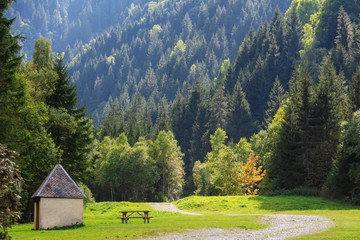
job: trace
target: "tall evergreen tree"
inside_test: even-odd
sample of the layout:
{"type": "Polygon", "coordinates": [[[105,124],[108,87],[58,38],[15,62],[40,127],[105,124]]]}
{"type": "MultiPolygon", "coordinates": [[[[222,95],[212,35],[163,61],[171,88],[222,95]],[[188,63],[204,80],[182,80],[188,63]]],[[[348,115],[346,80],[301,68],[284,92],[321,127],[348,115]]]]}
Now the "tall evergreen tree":
{"type": "MultiPolygon", "coordinates": [[[[288,74],[292,73],[296,66],[296,62],[298,61],[299,57],[299,52],[301,48],[302,28],[296,8],[291,8],[293,9],[290,9],[289,15],[286,22],[286,31],[285,35],[286,43],[286,63],[288,74]]],[[[282,79],[283,83],[283,84],[289,80],[286,79],[282,79]]]]}
{"type": "Polygon", "coordinates": [[[354,39],[354,29],[351,22],[350,18],[344,9],[345,8],[341,5],[339,10],[337,22],[337,35],[335,39],[336,46],[337,45],[341,45],[345,48],[348,53],[351,51],[354,39]]]}
{"type": "Polygon", "coordinates": [[[70,78],[68,74],[67,68],[64,63],[64,57],[60,54],[56,54],[53,65],[54,67],[54,71],[57,73],[58,77],[57,81],[55,83],[55,89],[51,95],[46,98],[46,104],[54,108],[62,108],[66,109],[70,113],[75,108],[78,103],[77,96],[77,91],[75,86],[70,82],[70,78]]]}
{"type": "Polygon", "coordinates": [[[227,125],[228,113],[228,101],[225,95],[224,89],[223,85],[219,85],[216,90],[210,104],[210,111],[211,113],[209,123],[209,128],[211,132],[215,132],[215,130],[220,128],[222,129],[226,129],[227,125]]]}
{"type": "Polygon", "coordinates": [[[319,22],[316,27],[316,39],[320,42],[320,47],[324,47],[327,49],[331,49],[334,45],[334,41],[336,37],[337,33],[337,25],[340,7],[343,6],[346,11],[355,17],[357,17],[360,11],[360,7],[356,0],[325,0],[322,5],[319,17],[319,22]]]}
{"type": "Polygon", "coordinates": [[[238,142],[241,137],[245,137],[249,138],[256,130],[256,122],[253,118],[251,114],[250,107],[246,99],[245,93],[243,91],[240,82],[237,82],[234,88],[232,97],[229,105],[228,124],[227,123],[228,128],[228,132],[229,138],[233,140],[233,142],[238,142]]]}
{"type": "Polygon", "coordinates": [[[336,158],[332,167],[332,170],[326,185],[323,190],[329,196],[343,199],[345,198],[349,199],[358,205],[360,202],[360,190],[359,186],[360,172],[360,157],[359,153],[360,139],[359,127],[360,121],[360,112],[358,111],[353,113],[352,117],[349,121],[344,124],[342,134],[341,140],[341,144],[339,144],[338,151],[336,158]]]}
{"type": "Polygon", "coordinates": [[[313,103],[313,109],[310,123],[311,125],[311,142],[312,144],[310,156],[312,165],[307,178],[307,185],[316,188],[320,190],[330,172],[332,160],[335,156],[336,148],[339,142],[340,130],[340,123],[347,118],[348,114],[346,109],[349,109],[347,97],[347,91],[345,88],[345,82],[341,75],[336,75],[336,70],[329,57],[327,58],[323,62],[318,85],[316,86],[313,103]]]}
{"type": "Polygon", "coordinates": [[[351,83],[350,84],[350,91],[349,89],[350,95],[351,103],[353,107],[352,111],[356,111],[360,109],[360,65],[358,65],[358,66],[355,73],[353,74],[351,83]]]}
{"type": "Polygon", "coordinates": [[[124,120],[124,110],[122,105],[121,102],[120,102],[116,100],[114,103],[113,107],[111,109],[107,114],[105,119],[100,129],[100,138],[102,139],[106,136],[108,136],[112,138],[115,138],[125,131],[124,120]]]}
{"type": "Polygon", "coordinates": [[[15,36],[11,34],[10,29],[14,19],[10,20],[4,17],[4,13],[12,2],[12,0],[5,0],[0,5],[0,81],[0,125],[2,126],[0,129],[0,138],[2,143],[5,143],[11,139],[13,134],[15,134],[18,119],[15,115],[16,109],[24,103],[25,87],[23,83],[16,77],[16,72],[21,62],[22,57],[18,54],[21,48],[18,43],[20,36],[15,36]]]}
{"type": "Polygon", "coordinates": [[[311,109],[311,101],[313,94],[313,90],[312,81],[306,68],[302,71],[296,70],[290,82],[290,89],[289,98],[285,110],[284,123],[280,132],[280,138],[278,148],[279,153],[275,155],[276,157],[271,160],[270,168],[267,174],[272,174],[273,181],[272,184],[274,188],[290,189],[303,186],[311,165],[310,156],[310,124],[309,124],[311,109]]]}
{"type": "Polygon", "coordinates": [[[275,81],[271,90],[267,104],[267,109],[265,112],[265,117],[263,125],[266,127],[267,126],[271,123],[275,115],[284,102],[285,98],[285,93],[283,88],[280,82],[278,77],[276,77],[275,81]]]}

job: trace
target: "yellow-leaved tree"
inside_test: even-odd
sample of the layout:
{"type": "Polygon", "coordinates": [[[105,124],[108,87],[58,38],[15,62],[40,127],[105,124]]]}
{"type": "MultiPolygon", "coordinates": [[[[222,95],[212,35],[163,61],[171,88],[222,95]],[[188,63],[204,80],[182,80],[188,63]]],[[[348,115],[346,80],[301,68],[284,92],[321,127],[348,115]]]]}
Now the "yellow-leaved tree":
{"type": "Polygon", "coordinates": [[[251,152],[246,162],[241,165],[239,176],[238,183],[240,186],[242,192],[246,195],[255,195],[258,193],[257,184],[264,178],[266,171],[262,170],[262,166],[257,167],[258,161],[258,159],[254,152],[251,152]]]}

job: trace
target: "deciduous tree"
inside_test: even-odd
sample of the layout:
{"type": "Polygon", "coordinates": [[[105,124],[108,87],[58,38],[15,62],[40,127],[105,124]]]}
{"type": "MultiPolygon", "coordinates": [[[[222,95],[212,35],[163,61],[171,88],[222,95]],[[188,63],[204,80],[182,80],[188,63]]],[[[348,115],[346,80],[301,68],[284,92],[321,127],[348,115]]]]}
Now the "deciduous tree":
{"type": "Polygon", "coordinates": [[[241,188],[241,191],[246,195],[257,195],[259,189],[256,188],[258,183],[264,178],[266,171],[262,170],[262,166],[257,166],[258,162],[258,159],[254,152],[251,152],[246,163],[243,163],[241,167],[239,177],[237,181],[241,188]]]}
{"type": "Polygon", "coordinates": [[[7,240],[12,238],[9,235],[8,230],[20,217],[20,212],[19,212],[21,185],[22,179],[19,171],[14,161],[16,153],[8,150],[6,146],[0,144],[0,239],[4,239],[7,240]]]}

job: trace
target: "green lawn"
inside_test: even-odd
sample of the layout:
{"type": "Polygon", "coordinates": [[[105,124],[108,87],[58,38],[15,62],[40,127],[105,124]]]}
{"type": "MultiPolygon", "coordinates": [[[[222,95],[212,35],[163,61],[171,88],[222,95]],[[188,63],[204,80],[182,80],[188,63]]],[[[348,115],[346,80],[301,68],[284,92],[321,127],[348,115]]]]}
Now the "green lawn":
{"type": "Polygon", "coordinates": [[[335,222],[335,226],[327,231],[311,235],[295,238],[298,239],[342,239],[346,240],[353,239],[360,239],[360,207],[355,206],[338,201],[331,201],[324,199],[311,197],[289,196],[266,197],[262,196],[247,197],[245,196],[221,197],[195,197],[195,196],[179,200],[176,203],[180,209],[206,214],[224,214],[228,213],[237,214],[277,214],[281,213],[290,214],[295,214],[316,215],[328,217],[335,222]]]}
{"type": "Polygon", "coordinates": [[[213,227],[229,228],[233,227],[251,229],[257,229],[267,227],[258,223],[258,216],[252,216],[248,214],[274,214],[279,213],[300,214],[319,215],[328,217],[337,223],[334,227],[327,231],[309,236],[301,237],[296,239],[360,239],[360,208],[340,202],[325,200],[320,198],[287,196],[273,197],[258,196],[254,197],[235,196],[233,197],[191,197],[179,200],[175,203],[180,209],[206,214],[202,216],[185,215],[174,213],[162,212],[154,210],[151,215],[155,217],[150,220],[150,224],[144,224],[142,219],[135,219],[129,220],[128,224],[122,224],[119,218],[119,211],[124,210],[136,210],[153,209],[146,203],[134,203],[124,202],[114,203],[108,202],[91,204],[85,208],[84,215],[84,222],[85,226],[77,228],[64,230],[45,230],[33,231],[33,224],[23,224],[15,226],[11,229],[10,234],[15,239],[130,239],[138,237],[154,236],[159,232],[180,232],[186,229],[194,228],[213,227]],[[237,216],[228,216],[223,214],[240,214],[237,216]]]}
{"type": "Polygon", "coordinates": [[[154,236],[159,232],[180,232],[192,228],[217,227],[227,228],[231,227],[253,229],[258,229],[266,226],[257,224],[257,218],[254,216],[229,216],[219,215],[210,217],[205,215],[203,216],[197,216],[185,215],[174,213],[156,211],[152,209],[149,204],[143,203],[138,203],[120,202],[118,203],[110,202],[90,204],[84,211],[84,226],[79,228],[63,230],[43,230],[33,231],[33,224],[23,224],[12,227],[10,234],[15,239],[90,239],[130,239],[138,237],[154,236]],[[149,208],[153,211],[150,215],[155,217],[151,219],[149,224],[144,224],[142,219],[130,219],[127,224],[122,224],[119,218],[119,211],[124,210],[144,210],[149,208]]]}

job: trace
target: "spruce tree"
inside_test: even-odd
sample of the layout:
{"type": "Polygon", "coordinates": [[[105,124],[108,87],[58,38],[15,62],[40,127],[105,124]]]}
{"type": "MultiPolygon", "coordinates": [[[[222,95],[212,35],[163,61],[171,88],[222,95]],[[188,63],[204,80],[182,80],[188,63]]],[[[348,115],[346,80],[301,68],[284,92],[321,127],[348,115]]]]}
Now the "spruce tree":
{"type": "Polygon", "coordinates": [[[216,90],[210,104],[210,112],[211,112],[209,124],[209,128],[213,133],[217,129],[221,128],[222,129],[226,129],[227,125],[228,113],[228,101],[225,95],[224,88],[222,85],[219,85],[216,90]]]}
{"type": "Polygon", "coordinates": [[[285,109],[284,122],[280,132],[280,139],[277,148],[278,153],[275,156],[271,161],[268,173],[274,188],[291,189],[302,186],[304,185],[308,173],[311,168],[310,153],[310,133],[311,129],[309,125],[311,109],[311,101],[313,94],[313,90],[312,81],[308,72],[307,69],[300,71],[297,69],[294,73],[290,82],[290,88],[289,97],[285,109]]]}
{"type": "Polygon", "coordinates": [[[337,22],[337,35],[335,39],[335,44],[337,45],[341,45],[345,48],[348,53],[351,51],[354,39],[354,29],[351,22],[350,18],[344,9],[345,8],[341,5],[339,10],[337,22]]]}
{"type": "Polygon", "coordinates": [[[4,17],[4,13],[12,2],[11,0],[5,0],[0,5],[0,81],[0,138],[2,143],[5,143],[10,140],[12,135],[16,133],[16,127],[18,119],[14,114],[18,108],[21,108],[21,105],[24,104],[25,98],[24,99],[25,91],[25,84],[20,81],[15,75],[16,72],[21,62],[22,57],[18,54],[21,48],[18,43],[20,36],[15,36],[11,34],[10,29],[14,19],[10,20],[4,17]]]}
{"type": "Polygon", "coordinates": [[[282,105],[284,103],[285,97],[285,93],[283,88],[280,82],[278,77],[276,77],[275,81],[271,90],[267,104],[267,109],[265,112],[265,117],[264,121],[263,126],[266,127],[271,123],[275,115],[278,110],[282,105]]]}
{"type": "Polygon", "coordinates": [[[353,74],[351,83],[350,84],[349,89],[350,87],[349,92],[350,96],[351,104],[353,107],[352,111],[356,111],[360,109],[360,65],[358,65],[358,66],[355,73],[353,74]]]}
{"type": "Polygon", "coordinates": [[[245,137],[249,138],[256,130],[256,126],[255,121],[252,116],[248,102],[247,102],[245,94],[242,89],[240,82],[238,81],[235,86],[233,92],[229,106],[228,122],[227,127],[228,125],[228,132],[229,138],[233,140],[233,142],[238,142],[241,137],[245,137]]]}
{"type": "Polygon", "coordinates": [[[339,144],[337,154],[333,164],[331,173],[326,183],[326,185],[323,189],[323,192],[329,196],[344,199],[344,198],[349,199],[356,204],[360,204],[360,190],[359,186],[360,172],[360,156],[359,152],[360,142],[360,134],[359,130],[360,118],[360,112],[358,111],[353,113],[352,117],[349,121],[344,124],[342,129],[341,144],[339,144]]]}
{"type": "MultiPolygon", "coordinates": [[[[285,35],[286,43],[286,63],[285,63],[287,67],[286,72],[290,75],[292,73],[296,66],[296,64],[299,58],[299,52],[301,48],[302,28],[296,8],[291,8],[286,23],[286,31],[285,35]]],[[[286,84],[288,80],[289,79],[282,79],[284,84],[286,80],[286,84]]]]}
{"type": "Polygon", "coordinates": [[[53,65],[54,67],[54,71],[57,73],[58,77],[57,81],[55,83],[55,90],[51,95],[47,97],[46,102],[50,107],[57,108],[62,108],[66,109],[70,113],[75,108],[78,103],[77,96],[77,91],[75,86],[70,82],[70,78],[68,74],[67,68],[64,63],[64,57],[60,54],[56,54],[53,65]]]}
{"type": "Polygon", "coordinates": [[[339,143],[340,127],[341,122],[346,119],[348,115],[349,103],[344,79],[341,74],[337,76],[336,70],[329,57],[323,62],[319,78],[319,82],[316,87],[314,97],[312,115],[310,123],[311,125],[311,138],[312,148],[310,155],[311,155],[312,169],[310,169],[307,178],[307,185],[319,189],[322,187],[330,171],[333,158],[335,158],[336,148],[339,143]]]}

